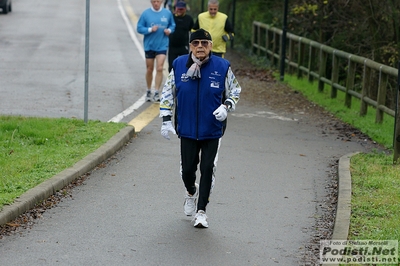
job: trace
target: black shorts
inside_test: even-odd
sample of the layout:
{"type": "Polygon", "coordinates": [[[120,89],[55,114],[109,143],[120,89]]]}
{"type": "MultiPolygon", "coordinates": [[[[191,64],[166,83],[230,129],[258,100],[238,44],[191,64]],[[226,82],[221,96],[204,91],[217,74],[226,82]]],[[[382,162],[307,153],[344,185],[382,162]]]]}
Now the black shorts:
{"type": "Polygon", "coordinates": [[[166,50],[158,51],[148,50],[150,51],[145,51],[145,58],[148,59],[154,59],[157,55],[162,54],[166,55],[167,53],[167,51],[166,50]]]}

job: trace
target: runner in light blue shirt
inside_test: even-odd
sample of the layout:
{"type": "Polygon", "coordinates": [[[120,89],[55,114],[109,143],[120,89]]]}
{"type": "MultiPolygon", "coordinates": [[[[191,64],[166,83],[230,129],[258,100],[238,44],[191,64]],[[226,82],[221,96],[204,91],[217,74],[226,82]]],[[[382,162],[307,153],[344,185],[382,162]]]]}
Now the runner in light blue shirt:
{"type": "Polygon", "coordinates": [[[158,101],[160,100],[159,93],[163,78],[163,67],[169,44],[169,34],[175,31],[175,24],[172,13],[168,10],[161,7],[163,0],[150,0],[152,7],[145,10],[140,17],[137,26],[137,32],[144,35],[144,46],[146,61],[146,85],[147,83],[146,101],[152,101],[150,100],[158,101]],[[153,79],[154,61],[156,62],[155,90],[153,98],[152,99],[151,87],[153,79]]]}

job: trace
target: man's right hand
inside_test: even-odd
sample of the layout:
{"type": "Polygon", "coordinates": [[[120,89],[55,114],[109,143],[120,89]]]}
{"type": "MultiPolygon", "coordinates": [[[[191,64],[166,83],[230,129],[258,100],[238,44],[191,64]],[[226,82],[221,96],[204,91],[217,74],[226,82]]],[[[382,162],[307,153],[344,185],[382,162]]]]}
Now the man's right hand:
{"type": "Polygon", "coordinates": [[[161,131],[161,135],[165,138],[169,140],[170,140],[169,133],[169,132],[173,132],[171,133],[176,134],[176,132],[172,124],[172,121],[166,121],[162,123],[161,131]]]}

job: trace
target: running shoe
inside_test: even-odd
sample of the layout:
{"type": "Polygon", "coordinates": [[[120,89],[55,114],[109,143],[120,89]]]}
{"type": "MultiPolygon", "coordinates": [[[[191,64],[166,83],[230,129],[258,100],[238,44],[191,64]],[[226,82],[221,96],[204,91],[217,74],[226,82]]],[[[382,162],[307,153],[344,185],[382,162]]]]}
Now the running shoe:
{"type": "Polygon", "coordinates": [[[159,92],[157,91],[156,90],[153,97],[153,101],[156,102],[160,102],[159,92]]]}
{"type": "Polygon", "coordinates": [[[184,213],[188,216],[192,216],[196,213],[197,201],[199,186],[196,182],[195,184],[196,190],[195,194],[191,196],[190,196],[187,191],[185,195],[184,208],[184,213]]]}
{"type": "Polygon", "coordinates": [[[147,90],[146,96],[146,100],[147,102],[151,102],[152,98],[151,96],[152,96],[151,90],[147,90]]]}
{"type": "Polygon", "coordinates": [[[194,222],[194,227],[201,228],[208,228],[208,218],[206,214],[203,210],[199,210],[196,214],[193,220],[194,222]]]}

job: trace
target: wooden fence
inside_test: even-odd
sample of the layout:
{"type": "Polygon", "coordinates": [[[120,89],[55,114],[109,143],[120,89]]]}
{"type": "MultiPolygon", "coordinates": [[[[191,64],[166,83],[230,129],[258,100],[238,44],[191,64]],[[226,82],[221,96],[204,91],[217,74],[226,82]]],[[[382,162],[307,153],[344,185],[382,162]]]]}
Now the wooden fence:
{"type": "MultiPolygon", "coordinates": [[[[350,108],[352,101],[352,97],[358,98],[361,102],[359,113],[362,116],[366,115],[370,105],[375,108],[375,123],[382,123],[384,118],[384,114],[390,115],[390,119],[396,118],[398,92],[398,69],[378,63],[372,60],[342,51],[333,48],[311,40],[306,38],[287,33],[286,43],[285,68],[288,73],[296,75],[299,79],[305,77],[310,81],[318,81],[318,91],[322,92],[327,84],[330,88],[330,94],[331,98],[336,98],[338,90],[345,92],[345,100],[344,105],[350,108]]],[[[281,44],[282,40],[282,30],[263,23],[254,21],[252,29],[252,48],[253,52],[260,56],[265,56],[269,63],[273,67],[277,67],[280,62],[282,50],[281,44]]],[[[395,149],[395,159],[398,159],[396,145],[400,151],[400,125],[397,125],[398,129],[396,130],[393,144],[395,149]]]]}
{"type": "MultiPolygon", "coordinates": [[[[300,78],[305,76],[311,81],[318,80],[318,90],[323,92],[325,84],[329,85],[331,89],[330,97],[335,98],[337,95],[337,90],[343,91],[346,95],[345,100],[345,106],[351,107],[352,96],[361,100],[361,104],[360,115],[365,115],[369,106],[375,107],[376,111],[376,123],[382,123],[384,112],[394,118],[395,114],[395,102],[391,100],[396,92],[398,69],[378,63],[366,58],[344,52],[311,40],[306,38],[287,33],[287,40],[288,46],[286,50],[285,62],[287,66],[287,71],[292,74],[296,74],[300,78]],[[371,90],[375,84],[379,90],[371,90]]],[[[267,58],[272,66],[277,66],[281,57],[281,40],[282,30],[259,22],[253,22],[252,46],[254,51],[259,55],[264,54],[267,58]]]]}

